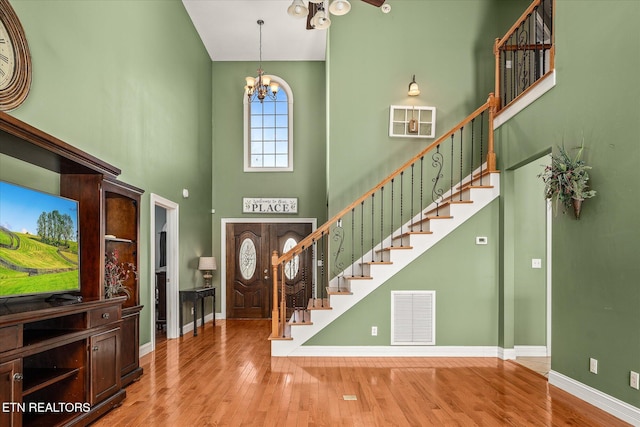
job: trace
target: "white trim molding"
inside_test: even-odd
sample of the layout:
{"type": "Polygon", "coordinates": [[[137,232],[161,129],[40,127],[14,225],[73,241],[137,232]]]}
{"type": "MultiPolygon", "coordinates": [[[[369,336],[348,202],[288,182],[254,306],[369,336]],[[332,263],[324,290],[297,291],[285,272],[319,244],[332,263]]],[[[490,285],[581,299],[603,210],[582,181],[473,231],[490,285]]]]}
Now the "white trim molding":
{"type": "Polygon", "coordinates": [[[494,346],[303,346],[298,347],[291,353],[286,356],[290,357],[293,356],[326,357],[489,357],[498,358],[499,348],[494,346]]]}
{"type": "Polygon", "coordinates": [[[546,76],[538,81],[534,87],[533,87],[521,97],[506,108],[500,111],[494,120],[494,131],[501,126],[554,87],[556,84],[556,71],[554,69],[546,76]]]}
{"type": "Polygon", "coordinates": [[[516,357],[545,357],[549,356],[547,349],[547,347],[543,345],[544,346],[514,346],[515,354],[516,357]]]}
{"type": "Polygon", "coordinates": [[[640,426],[640,409],[589,386],[579,382],[558,372],[552,370],[549,374],[549,384],[557,387],[593,405],[618,418],[635,426],[640,426]]]}

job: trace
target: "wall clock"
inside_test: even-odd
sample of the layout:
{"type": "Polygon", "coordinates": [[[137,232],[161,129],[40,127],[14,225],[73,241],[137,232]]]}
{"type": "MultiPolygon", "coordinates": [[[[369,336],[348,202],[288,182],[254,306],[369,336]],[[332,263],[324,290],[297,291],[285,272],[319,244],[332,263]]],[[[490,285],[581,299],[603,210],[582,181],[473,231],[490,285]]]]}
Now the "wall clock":
{"type": "Polygon", "coordinates": [[[23,27],[8,0],[0,0],[0,111],[7,111],[17,108],[26,98],[30,89],[32,69],[30,54],[23,27]]]}

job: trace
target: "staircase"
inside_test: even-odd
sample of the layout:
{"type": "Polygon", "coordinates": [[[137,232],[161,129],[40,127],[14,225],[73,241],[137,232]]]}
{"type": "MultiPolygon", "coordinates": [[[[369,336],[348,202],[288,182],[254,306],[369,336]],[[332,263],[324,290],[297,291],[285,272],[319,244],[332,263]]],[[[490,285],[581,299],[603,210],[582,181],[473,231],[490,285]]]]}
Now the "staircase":
{"type": "Polygon", "coordinates": [[[272,254],[273,298],[271,343],[273,356],[290,356],[303,354],[305,342],[364,298],[486,206],[499,195],[499,175],[496,171],[493,144],[493,120],[497,100],[491,93],[487,102],[462,121],[325,223],[283,255],[272,254]]]}
{"type": "MultiPolygon", "coordinates": [[[[304,343],[344,313],[449,234],[499,196],[500,190],[500,175],[496,172],[485,172],[482,186],[478,170],[472,183],[468,177],[461,181],[468,183],[457,187],[443,196],[444,201],[438,205],[433,203],[393,233],[393,247],[390,238],[385,239],[374,251],[378,254],[373,256],[380,261],[357,261],[355,265],[348,266],[342,273],[331,280],[327,289],[327,298],[310,300],[306,309],[296,309],[285,327],[285,339],[271,339],[271,356],[305,356],[312,355],[305,351],[304,343]]],[[[371,259],[372,255],[370,251],[359,259],[371,259]]]]}

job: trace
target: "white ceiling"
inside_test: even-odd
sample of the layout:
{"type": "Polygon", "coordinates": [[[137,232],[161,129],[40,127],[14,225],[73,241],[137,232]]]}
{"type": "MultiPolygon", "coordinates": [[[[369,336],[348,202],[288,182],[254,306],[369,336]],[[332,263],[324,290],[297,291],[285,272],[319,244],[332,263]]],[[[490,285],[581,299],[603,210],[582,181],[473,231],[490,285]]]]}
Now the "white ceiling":
{"type": "Polygon", "coordinates": [[[262,28],[262,60],[267,61],[285,61],[324,60],[326,48],[326,30],[306,30],[306,18],[293,18],[286,12],[292,0],[182,0],[185,7],[213,62],[214,61],[255,61],[259,59],[259,48],[260,30],[257,21],[261,18],[264,22],[262,28]]]}

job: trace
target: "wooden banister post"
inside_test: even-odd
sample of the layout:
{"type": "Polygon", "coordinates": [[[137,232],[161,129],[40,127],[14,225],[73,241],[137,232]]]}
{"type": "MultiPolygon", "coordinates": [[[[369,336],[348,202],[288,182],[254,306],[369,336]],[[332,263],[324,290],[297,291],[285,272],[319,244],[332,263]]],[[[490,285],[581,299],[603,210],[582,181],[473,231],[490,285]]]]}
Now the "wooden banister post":
{"type": "Polygon", "coordinates": [[[495,59],[495,86],[494,91],[495,97],[497,101],[496,108],[496,113],[500,108],[500,101],[501,97],[500,88],[500,53],[499,44],[501,39],[496,37],[493,50],[495,59]]]}
{"type": "Polygon", "coordinates": [[[491,92],[488,99],[489,107],[489,116],[488,123],[489,127],[488,138],[487,168],[489,172],[493,172],[497,170],[496,167],[496,156],[494,148],[494,117],[497,111],[497,98],[491,92]]]}
{"type": "Polygon", "coordinates": [[[274,338],[279,337],[279,318],[280,318],[278,310],[279,301],[278,294],[278,266],[277,262],[278,258],[278,252],[274,250],[272,254],[272,272],[273,290],[272,307],[272,337],[274,338]]]}

